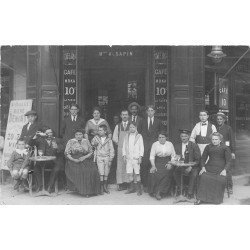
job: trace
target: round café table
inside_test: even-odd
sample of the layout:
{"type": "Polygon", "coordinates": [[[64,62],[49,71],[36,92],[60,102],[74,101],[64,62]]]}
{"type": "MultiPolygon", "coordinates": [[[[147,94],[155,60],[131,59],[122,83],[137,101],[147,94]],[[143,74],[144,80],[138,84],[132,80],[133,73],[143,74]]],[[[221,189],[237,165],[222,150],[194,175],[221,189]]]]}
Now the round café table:
{"type": "Polygon", "coordinates": [[[54,160],[57,158],[54,156],[38,156],[34,157],[30,157],[29,159],[34,162],[37,163],[37,162],[41,162],[43,164],[40,164],[42,172],[42,190],[35,194],[34,196],[54,196],[54,195],[49,193],[49,192],[45,190],[45,171],[46,163],[50,161],[54,160]]]}
{"type": "Polygon", "coordinates": [[[183,194],[183,173],[186,168],[191,166],[191,167],[197,164],[196,162],[191,162],[185,163],[182,161],[172,161],[168,162],[168,163],[178,168],[181,168],[181,185],[180,196],[178,196],[175,202],[175,203],[182,202],[189,202],[189,201],[183,194]]]}

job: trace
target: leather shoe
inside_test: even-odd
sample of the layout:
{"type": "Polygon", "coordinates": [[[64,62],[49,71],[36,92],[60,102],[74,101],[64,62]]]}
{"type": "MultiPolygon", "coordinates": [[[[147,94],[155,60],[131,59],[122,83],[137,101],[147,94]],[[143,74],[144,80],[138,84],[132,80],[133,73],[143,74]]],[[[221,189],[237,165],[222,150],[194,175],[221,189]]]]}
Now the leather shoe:
{"type": "Polygon", "coordinates": [[[161,197],[160,193],[157,193],[155,197],[157,200],[161,200],[162,197],[161,197]]]}
{"type": "Polygon", "coordinates": [[[196,200],[194,203],[194,205],[200,205],[201,204],[201,200],[196,200]]]}

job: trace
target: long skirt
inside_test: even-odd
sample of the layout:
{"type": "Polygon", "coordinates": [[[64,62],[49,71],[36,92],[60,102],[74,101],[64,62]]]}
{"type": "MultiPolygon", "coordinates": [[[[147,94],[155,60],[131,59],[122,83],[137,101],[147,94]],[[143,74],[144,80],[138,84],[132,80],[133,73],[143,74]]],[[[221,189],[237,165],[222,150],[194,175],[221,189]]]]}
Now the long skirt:
{"type": "Polygon", "coordinates": [[[148,193],[151,194],[155,194],[158,192],[160,192],[162,194],[168,194],[170,190],[171,186],[172,179],[173,173],[173,167],[171,170],[167,170],[167,169],[165,166],[170,159],[170,156],[166,157],[156,157],[155,160],[155,165],[157,169],[158,170],[154,173],[149,173],[148,184],[148,193]]]}
{"type": "Polygon", "coordinates": [[[67,179],[68,188],[71,190],[79,192],[82,195],[96,195],[100,193],[100,178],[96,164],[91,160],[87,159],[82,162],[78,163],[68,160],[65,167],[65,171],[67,179]]]}
{"type": "Polygon", "coordinates": [[[204,172],[200,177],[199,183],[198,184],[197,199],[201,200],[201,201],[215,204],[219,204],[223,202],[224,193],[226,184],[226,177],[221,175],[208,172],[204,172]]]}

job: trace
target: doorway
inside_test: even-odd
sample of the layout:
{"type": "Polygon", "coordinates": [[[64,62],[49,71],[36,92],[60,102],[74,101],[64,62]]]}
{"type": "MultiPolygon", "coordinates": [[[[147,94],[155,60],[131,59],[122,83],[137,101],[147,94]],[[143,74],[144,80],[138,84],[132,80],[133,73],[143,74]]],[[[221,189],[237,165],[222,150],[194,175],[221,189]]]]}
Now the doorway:
{"type": "Polygon", "coordinates": [[[89,69],[85,71],[85,87],[85,103],[87,119],[92,118],[92,108],[96,106],[101,107],[102,111],[102,117],[112,124],[113,120],[113,116],[117,114],[119,115],[122,109],[127,109],[130,102],[137,102],[144,107],[145,103],[145,69],[139,68],[124,68],[118,67],[114,68],[89,69]]]}

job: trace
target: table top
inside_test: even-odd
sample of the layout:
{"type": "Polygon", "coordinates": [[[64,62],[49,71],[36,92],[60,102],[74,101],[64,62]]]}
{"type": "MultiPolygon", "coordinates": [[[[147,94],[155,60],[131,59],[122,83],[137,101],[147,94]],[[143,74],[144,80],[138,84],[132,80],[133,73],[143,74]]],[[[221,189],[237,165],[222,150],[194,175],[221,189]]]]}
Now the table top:
{"type": "Polygon", "coordinates": [[[54,160],[57,158],[54,156],[39,156],[35,157],[30,157],[29,159],[32,161],[49,161],[54,160]]]}
{"type": "Polygon", "coordinates": [[[172,165],[180,167],[184,167],[193,166],[197,164],[196,162],[190,162],[186,163],[179,161],[169,161],[168,163],[172,165]]]}

